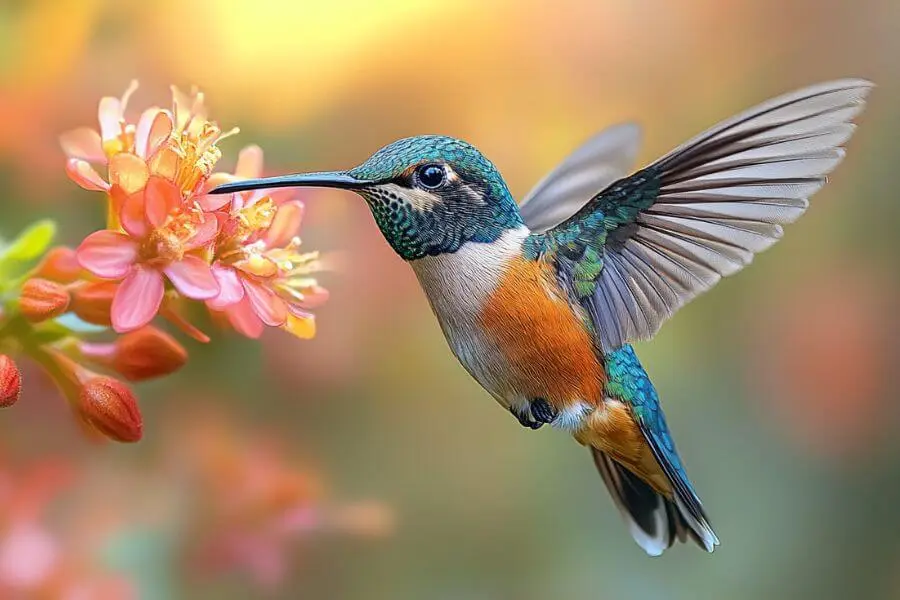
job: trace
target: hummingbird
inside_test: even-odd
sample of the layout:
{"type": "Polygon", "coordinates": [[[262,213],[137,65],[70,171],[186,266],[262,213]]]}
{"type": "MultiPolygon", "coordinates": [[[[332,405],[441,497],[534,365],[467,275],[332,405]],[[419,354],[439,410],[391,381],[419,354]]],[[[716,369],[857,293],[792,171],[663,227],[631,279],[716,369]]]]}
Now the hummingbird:
{"type": "Polygon", "coordinates": [[[469,374],[528,430],[548,425],[566,431],[588,450],[634,540],[651,557],[688,538],[710,553],[720,543],[677,451],[655,388],[630,344],[649,339],[684,304],[743,267],[782,236],[783,225],[796,220],[845,154],[842,146],[850,138],[872,84],[865,80],[845,79],[811,86],[774,99],[713,126],[640,170],[627,175],[638,145],[639,129],[631,124],[618,125],[588,140],[517,204],[498,169],[473,145],[452,137],[425,135],[395,141],[350,170],[296,174],[224,183],[213,194],[289,186],[317,186],[354,191],[366,201],[387,243],[415,272],[452,352],[469,374]]]}

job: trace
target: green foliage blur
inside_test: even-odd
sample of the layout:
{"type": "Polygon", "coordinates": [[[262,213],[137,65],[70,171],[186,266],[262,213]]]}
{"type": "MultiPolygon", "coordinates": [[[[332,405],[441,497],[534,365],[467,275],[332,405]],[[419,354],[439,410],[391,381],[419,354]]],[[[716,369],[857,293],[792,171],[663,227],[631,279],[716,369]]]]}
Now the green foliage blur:
{"type": "MultiPolygon", "coordinates": [[[[689,305],[638,352],[658,389],[684,460],[723,544],[712,556],[684,545],[651,560],[631,541],[586,452],[560,432],[523,430],[454,361],[413,275],[381,239],[363,202],[341,191],[308,192],[303,246],[321,250],[331,268],[319,279],[332,292],[311,342],[272,331],[259,343],[216,331],[208,347],[184,339],[192,360],[176,377],[140,387],[145,438],[138,446],[94,446],[80,438],[58,395],[47,382],[29,381],[19,405],[0,413],[0,466],[28,465],[45,457],[61,457],[76,470],[128,473],[115,494],[153,513],[155,495],[175,478],[170,456],[190,454],[191,425],[218,413],[240,431],[278,441],[289,460],[310,470],[340,500],[371,498],[389,507],[396,521],[390,536],[363,540],[307,535],[284,578],[261,594],[243,575],[198,576],[191,565],[173,565],[143,518],[119,519],[107,563],[138,583],[142,598],[343,598],[392,599],[705,598],[887,599],[900,597],[900,490],[898,301],[900,297],[900,204],[895,177],[900,158],[900,5],[894,0],[603,1],[516,2],[222,1],[25,0],[0,4],[0,235],[8,239],[37,218],[55,218],[61,241],[73,244],[102,225],[102,204],[66,179],[57,134],[95,121],[99,96],[119,96],[132,78],[141,79],[135,107],[167,102],[169,84],[199,86],[222,127],[241,126],[241,134],[224,142],[222,168],[231,168],[240,147],[255,142],[265,149],[267,173],[351,167],[393,138],[430,133],[453,135],[474,143],[497,164],[518,197],[584,139],[610,123],[637,119],[645,128],[644,163],[710,125],[767,98],[821,80],[857,75],[878,83],[845,159],[803,218],[749,268],[689,305]]],[[[191,524],[166,522],[172,544],[188,544],[191,524]]]]}

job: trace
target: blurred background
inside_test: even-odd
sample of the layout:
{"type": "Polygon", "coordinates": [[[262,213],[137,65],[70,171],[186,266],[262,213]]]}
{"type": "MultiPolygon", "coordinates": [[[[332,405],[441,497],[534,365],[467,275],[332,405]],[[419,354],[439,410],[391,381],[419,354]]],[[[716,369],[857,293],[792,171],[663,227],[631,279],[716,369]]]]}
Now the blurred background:
{"type": "Polygon", "coordinates": [[[900,3],[893,0],[710,1],[557,0],[553,2],[223,1],[3,0],[0,8],[0,235],[11,236],[31,220],[49,215],[63,223],[62,241],[73,244],[103,224],[102,203],[67,180],[56,136],[72,127],[95,124],[98,97],[119,96],[133,77],[142,82],[132,108],[168,102],[168,85],[201,86],[216,121],[243,131],[223,144],[222,168],[231,169],[239,148],[252,141],[265,148],[267,173],[349,167],[394,138],[431,132],[463,137],[492,157],[518,197],[587,136],[612,123],[635,119],[645,127],[644,163],[708,126],[769,97],[821,80],[860,75],[878,83],[846,158],[804,218],[747,270],[691,304],[638,352],[658,387],[680,450],[723,544],[714,555],[681,546],[652,561],[632,542],[585,451],[561,433],[523,431],[453,360],[410,269],[394,257],[356,196],[338,192],[308,192],[303,244],[324,251],[335,268],[321,277],[332,298],[318,313],[318,337],[306,342],[272,331],[260,343],[221,333],[207,347],[192,343],[189,368],[159,383],[140,386],[146,431],[140,444],[95,446],[82,438],[53,386],[27,370],[23,401],[0,415],[0,589],[4,598],[60,598],[61,580],[72,581],[84,598],[365,598],[374,599],[717,598],[900,599],[900,477],[898,333],[900,203],[895,192],[900,155],[900,3]]]}

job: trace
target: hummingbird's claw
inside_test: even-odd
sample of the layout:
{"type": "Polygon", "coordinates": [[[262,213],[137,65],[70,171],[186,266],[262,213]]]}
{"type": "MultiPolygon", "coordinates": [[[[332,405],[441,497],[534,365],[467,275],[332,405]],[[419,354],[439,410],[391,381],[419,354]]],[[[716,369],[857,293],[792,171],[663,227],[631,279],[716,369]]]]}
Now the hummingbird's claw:
{"type": "Polygon", "coordinates": [[[536,430],[543,426],[543,422],[533,420],[527,413],[520,413],[514,409],[510,409],[510,411],[517,419],[522,426],[534,430],[536,430]]]}
{"type": "Polygon", "coordinates": [[[524,427],[535,430],[539,429],[546,423],[551,423],[559,413],[545,399],[541,398],[536,398],[530,402],[530,409],[523,412],[511,408],[510,410],[520,423],[524,427]]]}
{"type": "Polygon", "coordinates": [[[541,423],[550,423],[557,417],[558,413],[544,398],[537,398],[531,402],[531,412],[534,418],[541,423]]]}

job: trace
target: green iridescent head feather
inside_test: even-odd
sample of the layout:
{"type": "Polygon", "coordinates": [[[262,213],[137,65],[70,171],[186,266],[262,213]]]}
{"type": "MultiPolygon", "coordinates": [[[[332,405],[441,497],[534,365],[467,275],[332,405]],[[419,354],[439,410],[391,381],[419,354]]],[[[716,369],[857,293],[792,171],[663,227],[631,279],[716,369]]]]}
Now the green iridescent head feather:
{"type": "Polygon", "coordinates": [[[496,241],[505,231],[519,227],[523,224],[516,204],[496,167],[473,146],[461,140],[443,136],[428,135],[402,139],[380,149],[361,165],[347,172],[353,178],[374,182],[358,190],[368,202],[375,218],[386,239],[400,256],[408,260],[457,251],[465,242],[488,243],[496,241]],[[432,189],[422,189],[416,178],[416,168],[434,164],[446,168],[447,178],[445,185],[432,189]],[[421,202],[422,198],[433,201],[421,202]]]}

